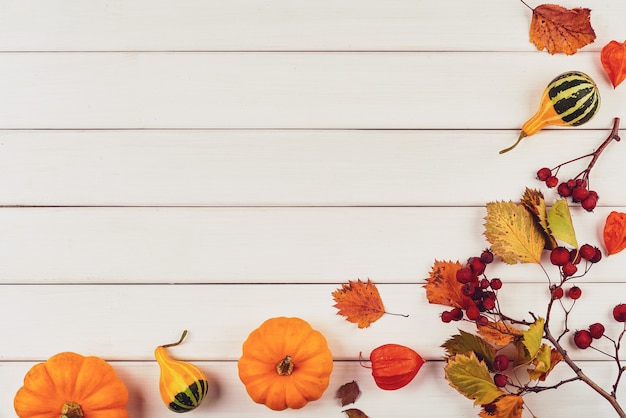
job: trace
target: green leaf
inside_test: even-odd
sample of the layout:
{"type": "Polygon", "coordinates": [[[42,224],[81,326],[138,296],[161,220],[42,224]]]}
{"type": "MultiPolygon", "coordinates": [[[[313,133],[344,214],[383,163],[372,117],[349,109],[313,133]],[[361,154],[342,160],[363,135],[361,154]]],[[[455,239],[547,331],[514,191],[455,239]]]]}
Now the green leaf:
{"type": "Polygon", "coordinates": [[[474,353],[470,352],[469,354],[458,354],[448,360],[447,364],[444,369],[446,377],[451,387],[455,388],[459,392],[468,398],[474,400],[475,405],[489,404],[505,393],[494,384],[486,364],[478,359],[474,353]]]}
{"type": "Polygon", "coordinates": [[[568,204],[565,199],[558,199],[552,206],[548,213],[548,226],[552,234],[555,238],[571,245],[578,249],[578,245],[574,229],[568,204]]]}
{"type": "Polygon", "coordinates": [[[493,370],[493,364],[495,356],[497,350],[482,338],[473,334],[460,330],[459,329],[460,334],[454,335],[441,346],[447,351],[449,357],[452,357],[458,354],[466,354],[470,352],[474,353],[480,361],[484,361],[490,370],[493,370]]]}
{"type": "Polygon", "coordinates": [[[524,205],[510,202],[492,202],[487,204],[487,212],[484,235],[491,244],[491,250],[507,264],[524,263],[540,263],[542,254],[545,244],[544,232],[524,205]]]}
{"type": "Polygon", "coordinates": [[[525,349],[528,355],[530,360],[535,359],[541,347],[544,333],[544,328],[545,320],[542,318],[538,318],[534,323],[529,326],[528,330],[522,331],[522,342],[525,349]]]}

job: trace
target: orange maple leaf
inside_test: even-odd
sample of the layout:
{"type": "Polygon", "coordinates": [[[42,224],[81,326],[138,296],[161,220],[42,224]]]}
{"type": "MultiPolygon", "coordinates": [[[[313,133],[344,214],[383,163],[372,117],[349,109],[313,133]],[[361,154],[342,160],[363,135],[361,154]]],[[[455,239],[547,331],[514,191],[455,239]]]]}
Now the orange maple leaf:
{"type": "Polygon", "coordinates": [[[456,279],[456,272],[464,266],[460,262],[440,261],[435,261],[426,284],[424,287],[426,291],[427,300],[432,304],[438,304],[451,307],[456,307],[466,309],[474,303],[470,297],[463,295],[461,290],[462,286],[456,279]]]}
{"type": "Polygon", "coordinates": [[[369,278],[366,283],[358,279],[358,282],[351,281],[347,284],[342,284],[342,287],[333,292],[332,295],[336,304],[333,306],[339,309],[338,315],[346,316],[347,321],[357,323],[359,328],[367,328],[372,323],[379,319],[386,312],[381,298],[377,288],[369,278]]]}
{"type": "Polygon", "coordinates": [[[530,40],[540,51],[545,48],[550,54],[561,53],[568,55],[576,54],[577,50],[595,41],[596,36],[595,32],[590,23],[590,14],[591,10],[587,8],[580,8],[568,9],[558,5],[550,4],[544,4],[532,9],[532,17],[530,27],[530,40]]]}

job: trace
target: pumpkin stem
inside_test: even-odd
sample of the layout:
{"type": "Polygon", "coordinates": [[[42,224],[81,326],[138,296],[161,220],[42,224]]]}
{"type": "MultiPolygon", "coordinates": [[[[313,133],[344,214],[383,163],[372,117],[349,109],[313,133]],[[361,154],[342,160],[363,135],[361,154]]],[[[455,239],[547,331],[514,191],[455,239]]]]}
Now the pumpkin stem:
{"type": "Polygon", "coordinates": [[[165,348],[169,347],[176,346],[182,343],[188,332],[187,330],[184,330],[180,338],[177,342],[164,345],[160,346],[165,348]]]}
{"type": "Polygon", "coordinates": [[[277,363],[276,368],[278,375],[283,376],[287,376],[291,375],[294,369],[294,364],[292,360],[291,356],[287,355],[286,357],[277,363]]]}
{"type": "Polygon", "coordinates": [[[81,408],[79,404],[74,402],[68,401],[62,406],[60,418],[83,418],[84,416],[81,408]]]}

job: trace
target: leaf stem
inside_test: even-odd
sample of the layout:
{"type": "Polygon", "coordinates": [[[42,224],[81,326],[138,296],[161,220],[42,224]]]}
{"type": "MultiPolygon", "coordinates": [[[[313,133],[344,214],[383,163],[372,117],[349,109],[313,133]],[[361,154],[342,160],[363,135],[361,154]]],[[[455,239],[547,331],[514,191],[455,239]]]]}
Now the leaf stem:
{"type": "Polygon", "coordinates": [[[535,10],[530,6],[523,0],[520,0],[522,4],[523,4],[528,8],[533,11],[535,10]]]}

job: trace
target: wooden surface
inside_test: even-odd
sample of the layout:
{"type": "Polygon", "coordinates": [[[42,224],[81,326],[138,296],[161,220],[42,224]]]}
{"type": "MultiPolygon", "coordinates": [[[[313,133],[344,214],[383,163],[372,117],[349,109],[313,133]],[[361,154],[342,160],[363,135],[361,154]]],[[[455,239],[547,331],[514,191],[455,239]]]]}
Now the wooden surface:
{"type": "MultiPolygon", "coordinates": [[[[613,38],[622,42],[626,5],[616,0],[562,1],[564,7],[590,7],[598,40],[572,57],[537,52],[527,38],[531,11],[518,1],[298,0],[151,0],[36,1],[0,0],[0,388],[0,417],[15,417],[13,398],[30,366],[64,350],[108,359],[130,390],[130,418],[173,417],[158,397],[158,367],[151,354],[156,346],[176,340],[184,328],[190,336],[171,354],[198,364],[214,381],[219,393],[188,416],[269,417],[280,415],[250,400],[236,374],[242,341],[267,317],[301,316],[327,337],[336,362],[330,385],[322,399],[299,410],[279,413],[284,417],[345,417],[334,393],[340,385],[356,378],[364,393],[355,405],[372,417],[475,417],[479,411],[444,380],[441,343],[465,324],[441,324],[441,307],[428,304],[422,287],[434,260],[463,260],[487,247],[482,226],[487,201],[518,200],[526,187],[539,188],[551,199],[555,194],[535,180],[535,171],[590,152],[605,139],[616,116],[626,120],[626,86],[613,90],[598,60],[601,47],[613,38]],[[555,74],[572,69],[585,71],[598,82],[603,107],[593,121],[578,129],[549,129],[525,140],[513,153],[497,154],[515,141],[522,123],[535,111],[543,87],[555,74]],[[429,360],[411,385],[397,391],[381,391],[357,358],[383,343],[405,343],[429,360]],[[336,314],[331,294],[342,282],[372,278],[390,311],[408,314],[408,318],[386,316],[363,331],[336,314]]],[[[580,241],[600,246],[603,221],[612,210],[626,211],[626,143],[613,143],[592,171],[592,186],[600,195],[600,206],[591,214],[571,208],[580,241]]],[[[609,314],[614,304],[626,301],[625,254],[605,258],[579,284],[585,292],[569,320],[573,330],[601,320],[613,334],[620,329],[609,314]]],[[[607,403],[580,382],[524,398],[537,417],[607,417],[615,415],[607,403]]],[[[512,314],[542,313],[546,300],[546,277],[538,266],[497,264],[490,269],[506,283],[498,296],[512,314]]],[[[614,382],[615,364],[597,352],[577,350],[568,343],[571,355],[605,388],[614,382]]],[[[550,378],[555,383],[573,374],[564,364],[550,378]]],[[[568,169],[573,176],[586,166],[581,161],[568,169]]]]}

